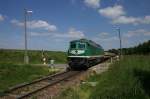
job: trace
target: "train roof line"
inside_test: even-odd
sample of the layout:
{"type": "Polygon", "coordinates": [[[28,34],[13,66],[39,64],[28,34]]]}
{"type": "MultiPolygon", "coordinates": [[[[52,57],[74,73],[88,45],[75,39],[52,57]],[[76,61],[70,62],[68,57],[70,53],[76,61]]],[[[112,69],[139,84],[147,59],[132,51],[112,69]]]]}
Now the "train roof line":
{"type": "Polygon", "coordinates": [[[80,39],[71,41],[72,42],[80,41],[84,41],[89,43],[97,47],[102,48],[101,45],[98,44],[91,40],[90,40],[84,38],[80,39]]]}

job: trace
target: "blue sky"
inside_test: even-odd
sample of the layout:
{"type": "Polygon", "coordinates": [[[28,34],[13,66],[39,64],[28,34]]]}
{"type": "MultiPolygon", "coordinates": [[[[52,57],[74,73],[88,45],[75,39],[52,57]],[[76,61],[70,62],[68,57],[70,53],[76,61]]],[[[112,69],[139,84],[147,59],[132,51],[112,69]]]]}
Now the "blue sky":
{"type": "Polygon", "coordinates": [[[134,46],[145,41],[150,40],[150,0],[1,0],[0,3],[0,48],[20,49],[24,49],[24,8],[28,9],[33,11],[32,15],[28,13],[27,20],[28,45],[28,49],[35,49],[42,50],[40,49],[49,50],[55,50],[66,51],[69,45],[69,41],[82,38],[87,38],[92,40],[103,46],[105,50],[113,48],[118,48],[119,46],[118,33],[116,29],[119,26],[121,30],[122,42],[122,47],[129,47],[134,46]]]}

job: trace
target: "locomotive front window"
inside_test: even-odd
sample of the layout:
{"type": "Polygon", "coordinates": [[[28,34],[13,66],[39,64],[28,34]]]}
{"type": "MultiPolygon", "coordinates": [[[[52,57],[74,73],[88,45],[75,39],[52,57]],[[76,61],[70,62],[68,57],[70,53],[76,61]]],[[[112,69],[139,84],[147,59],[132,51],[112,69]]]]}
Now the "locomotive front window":
{"type": "Polygon", "coordinates": [[[76,48],[76,44],[71,44],[71,48],[76,48]]]}
{"type": "Polygon", "coordinates": [[[83,49],[85,49],[85,43],[79,43],[78,46],[78,48],[83,49]]]}

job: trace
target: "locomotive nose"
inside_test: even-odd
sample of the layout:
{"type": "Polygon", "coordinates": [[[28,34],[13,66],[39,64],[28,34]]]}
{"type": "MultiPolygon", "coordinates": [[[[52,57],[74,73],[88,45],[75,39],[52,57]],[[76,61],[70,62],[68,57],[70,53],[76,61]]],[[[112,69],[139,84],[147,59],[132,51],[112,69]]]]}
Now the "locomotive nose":
{"type": "Polygon", "coordinates": [[[78,53],[77,49],[76,51],[75,49],[75,53],[78,53]]]}
{"type": "Polygon", "coordinates": [[[68,52],[75,55],[84,54],[85,52],[85,50],[80,50],[76,49],[75,50],[71,50],[68,52]]]}
{"type": "Polygon", "coordinates": [[[75,50],[75,54],[77,55],[78,54],[78,50],[75,50]]]}

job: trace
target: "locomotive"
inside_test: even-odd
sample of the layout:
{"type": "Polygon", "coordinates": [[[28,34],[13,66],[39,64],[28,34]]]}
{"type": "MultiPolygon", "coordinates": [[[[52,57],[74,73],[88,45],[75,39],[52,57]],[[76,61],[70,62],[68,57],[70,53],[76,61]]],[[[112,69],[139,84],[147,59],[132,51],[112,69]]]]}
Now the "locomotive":
{"type": "Polygon", "coordinates": [[[92,66],[102,61],[103,59],[104,53],[104,49],[98,44],[97,44],[91,40],[85,39],[80,39],[78,40],[74,40],[70,42],[70,45],[68,51],[68,58],[67,56],[68,64],[70,69],[87,69],[92,66]]]}

